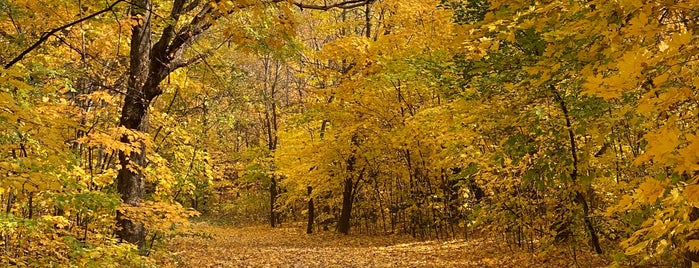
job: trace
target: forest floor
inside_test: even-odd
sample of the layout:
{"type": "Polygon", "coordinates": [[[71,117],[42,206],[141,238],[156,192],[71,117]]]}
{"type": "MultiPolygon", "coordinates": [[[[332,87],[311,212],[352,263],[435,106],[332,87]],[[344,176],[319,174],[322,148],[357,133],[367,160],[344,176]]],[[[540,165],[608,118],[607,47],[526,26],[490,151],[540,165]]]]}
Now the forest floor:
{"type": "Polygon", "coordinates": [[[332,232],[323,232],[307,235],[301,227],[291,227],[273,228],[260,226],[248,227],[224,227],[201,224],[196,226],[195,230],[202,235],[176,238],[169,241],[167,247],[167,253],[158,254],[158,266],[163,267],[577,267],[607,267],[604,261],[584,251],[578,249],[574,258],[571,250],[561,250],[558,254],[530,252],[485,239],[429,241],[420,241],[410,237],[398,236],[339,235],[332,232]]]}

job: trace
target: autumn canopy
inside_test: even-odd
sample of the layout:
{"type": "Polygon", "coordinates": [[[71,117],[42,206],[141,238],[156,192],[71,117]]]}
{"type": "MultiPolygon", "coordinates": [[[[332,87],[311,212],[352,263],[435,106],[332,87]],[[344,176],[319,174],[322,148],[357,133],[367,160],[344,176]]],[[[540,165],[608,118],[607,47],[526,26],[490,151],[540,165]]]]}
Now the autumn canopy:
{"type": "MultiPolygon", "coordinates": [[[[0,0],[0,191],[0,266],[63,267],[211,265],[220,253],[201,251],[215,244],[241,248],[235,255],[268,250],[283,261],[281,248],[313,248],[336,240],[354,245],[347,254],[370,254],[378,259],[363,259],[364,266],[412,266],[439,262],[445,266],[516,265],[518,254],[502,255],[509,251],[530,254],[519,265],[572,264],[582,265],[699,267],[699,2],[691,0],[659,1],[629,0],[512,1],[491,0],[0,0]],[[393,262],[401,254],[415,256],[421,247],[434,250],[433,259],[393,262]],[[255,251],[261,238],[276,243],[255,251]]],[[[273,258],[265,264],[236,255],[220,266],[278,265],[273,258]]],[[[331,262],[307,263],[299,259],[300,266],[346,265],[331,262]]],[[[334,253],[310,250],[320,256],[334,253]]]]}

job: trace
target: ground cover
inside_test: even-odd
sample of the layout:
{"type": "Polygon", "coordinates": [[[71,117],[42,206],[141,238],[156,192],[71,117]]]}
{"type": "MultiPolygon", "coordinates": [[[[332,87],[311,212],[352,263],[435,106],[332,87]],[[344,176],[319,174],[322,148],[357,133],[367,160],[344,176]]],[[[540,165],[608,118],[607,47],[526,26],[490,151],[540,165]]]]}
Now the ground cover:
{"type": "Polygon", "coordinates": [[[420,241],[407,236],[393,236],[339,235],[332,232],[323,232],[309,235],[300,227],[296,226],[277,228],[259,226],[245,227],[224,227],[201,224],[195,227],[197,236],[180,237],[170,240],[167,246],[167,253],[158,256],[159,266],[168,267],[575,267],[595,267],[606,266],[604,261],[580,250],[573,256],[572,251],[560,251],[556,254],[531,252],[488,239],[481,238],[434,241],[420,241]]]}

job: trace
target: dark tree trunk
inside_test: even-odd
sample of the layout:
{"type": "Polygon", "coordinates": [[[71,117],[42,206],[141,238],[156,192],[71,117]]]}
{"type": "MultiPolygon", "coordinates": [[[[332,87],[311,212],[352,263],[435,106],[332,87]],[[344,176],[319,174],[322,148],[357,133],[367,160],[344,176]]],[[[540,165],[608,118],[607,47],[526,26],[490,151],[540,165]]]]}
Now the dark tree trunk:
{"type": "Polygon", "coordinates": [[[275,210],[275,208],[276,198],[278,194],[277,189],[277,183],[276,179],[273,175],[271,178],[270,190],[269,188],[270,196],[270,223],[271,227],[276,227],[277,223],[277,214],[275,210]]]}
{"type": "Polygon", "coordinates": [[[33,217],[33,192],[29,192],[31,193],[28,193],[28,214],[27,218],[32,219],[33,217]]]}
{"type": "Polygon", "coordinates": [[[592,222],[590,216],[590,210],[587,201],[580,191],[576,191],[576,199],[578,203],[582,206],[583,210],[583,217],[585,225],[589,233],[591,238],[591,242],[594,249],[597,254],[602,254],[603,251],[600,245],[599,240],[592,222]]]}
{"type": "MultiPolygon", "coordinates": [[[[346,166],[347,176],[344,181],[342,207],[340,217],[338,221],[337,230],[340,233],[345,234],[349,234],[350,226],[351,214],[353,199],[354,184],[352,179],[355,168],[356,158],[354,153],[346,160],[347,168],[346,166]]],[[[353,144],[356,145],[357,141],[356,134],[352,139],[353,144]]]]}
{"type": "MultiPolygon", "coordinates": [[[[694,251],[687,249],[685,252],[685,267],[689,268],[693,267],[693,263],[699,263],[699,253],[698,251],[694,251]]],[[[694,222],[698,220],[699,220],[699,208],[695,207],[692,207],[689,214],[689,218],[690,222],[694,222]]],[[[694,231],[694,233],[688,236],[687,241],[692,240],[699,240],[699,232],[694,231]]]]}
{"type": "MultiPolygon", "coordinates": [[[[146,96],[145,88],[149,69],[151,33],[150,28],[151,24],[149,7],[151,6],[150,0],[140,0],[135,2],[131,12],[132,18],[141,17],[140,21],[132,27],[132,38],[130,46],[130,65],[127,89],[120,119],[120,125],[130,130],[140,131],[144,132],[148,130],[148,107],[150,103],[146,96]]],[[[125,205],[138,206],[144,197],[144,176],[140,169],[145,166],[145,145],[143,141],[130,140],[129,135],[125,134],[121,137],[121,142],[134,145],[134,147],[140,147],[140,152],[133,151],[128,154],[123,151],[119,152],[120,169],[117,178],[117,188],[125,205]]],[[[119,226],[118,234],[121,239],[143,248],[145,240],[145,229],[142,223],[137,223],[125,218],[123,214],[118,213],[117,218],[119,226]]]]}
{"type": "Polygon", "coordinates": [[[310,235],[313,231],[313,227],[315,215],[313,199],[311,195],[312,193],[312,189],[314,189],[310,186],[308,186],[307,189],[308,194],[309,198],[308,205],[308,220],[306,233],[310,235]]]}
{"type": "MultiPolygon", "coordinates": [[[[578,166],[577,146],[568,109],[564,100],[552,84],[550,87],[554,98],[559,104],[563,113],[569,137],[573,169],[570,175],[572,181],[577,184],[578,166]]],[[[578,190],[576,190],[574,199],[583,209],[583,218],[587,229],[591,238],[591,243],[594,249],[597,254],[602,254],[603,251],[600,245],[598,237],[590,216],[590,209],[587,201],[584,195],[578,190]]]]}
{"type": "MultiPolygon", "coordinates": [[[[132,152],[127,155],[124,151],[119,152],[119,158],[121,165],[117,178],[117,188],[125,204],[133,206],[139,205],[144,196],[144,176],[139,168],[145,167],[145,146],[143,141],[131,141],[126,134],[121,138],[121,142],[128,143],[140,143],[141,152],[132,152]]],[[[147,108],[141,101],[127,100],[133,98],[127,95],[121,118],[121,125],[131,130],[147,131],[147,108]]],[[[143,224],[139,223],[134,223],[127,219],[119,212],[117,218],[121,229],[118,233],[121,239],[140,246],[144,245],[145,237],[143,224]]]]}
{"type": "Polygon", "coordinates": [[[354,187],[352,178],[350,177],[346,178],[344,182],[343,198],[341,214],[338,222],[337,229],[339,233],[345,234],[349,234],[350,227],[351,213],[352,208],[353,198],[352,192],[354,187]]]}
{"type": "Polygon", "coordinates": [[[10,214],[12,209],[13,204],[15,197],[15,195],[11,192],[9,192],[8,195],[5,212],[6,214],[10,214]]]}

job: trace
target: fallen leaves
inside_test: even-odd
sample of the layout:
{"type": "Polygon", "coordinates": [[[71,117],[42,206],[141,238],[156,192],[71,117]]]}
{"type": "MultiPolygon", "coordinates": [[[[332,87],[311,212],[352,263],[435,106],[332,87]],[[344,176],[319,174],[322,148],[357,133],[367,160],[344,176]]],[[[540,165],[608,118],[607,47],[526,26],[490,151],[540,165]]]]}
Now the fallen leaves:
{"type": "MultiPolygon", "coordinates": [[[[481,238],[468,240],[460,239],[445,241],[418,241],[410,237],[402,236],[377,236],[355,235],[344,236],[329,232],[306,235],[301,227],[272,228],[259,226],[242,228],[220,227],[201,224],[194,227],[197,232],[205,235],[193,237],[182,237],[171,240],[168,246],[169,253],[158,255],[159,266],[166,267],[520,267],[565,266],[573,264],[573,259],[565,254],[536,254],[509,247],[491,240],[481,238]]],[[[577,252],[581,266],[601,266],[605,263],[584,252],[577,252]]]]}

